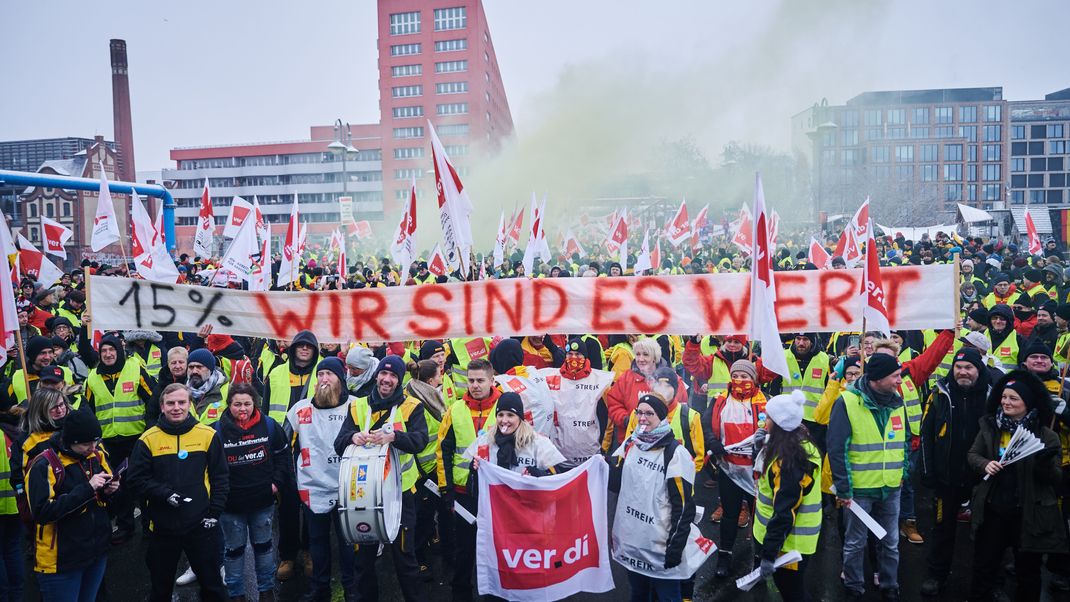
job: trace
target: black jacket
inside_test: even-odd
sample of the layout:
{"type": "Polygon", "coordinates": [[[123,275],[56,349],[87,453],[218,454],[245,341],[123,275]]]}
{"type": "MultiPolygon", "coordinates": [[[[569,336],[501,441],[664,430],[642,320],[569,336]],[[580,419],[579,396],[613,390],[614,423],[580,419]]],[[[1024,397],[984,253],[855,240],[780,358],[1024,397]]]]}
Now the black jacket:
{"type": "Polygon", "coordinates": [[[225,508],[226,512],[241,513],[261,509],[272,505],[275,499],[270,486],[274,484],[280,490],[292,489],[294,477],[293,458],[283,428],[258,409],[258,420],[247,429],[241,428],[229,411],[225,411],[214,426],[221,440],[229,470],[230,489],[225,508]]]}
{"type": "Polygon", "coordinates": [[[971,486],[976,483],[976,476],[966,468],[966,455],[977,436],[980,418],[985,414],[986,401],[992,387],[988,370],[981,370],[978,381],[972,389],[964,390],[954,383],[950,374],[938,380],[930,395],[921,427],[922,480],[928,487],[958,487],[971,486]]]}
{"type": "MultiPolygon", "coordinates": [[[[405,431],[394,430],[395,441],[391,444],[400,452],[417,455],[427,446],[429,439],[428,429],[422,404],[416,399],[407,396],[401,384],[390,399],[379,399],[377,388],[372,390],[372,395],[368,397],[369,405],[372,411],[372,431],[379,429],[391,414],[390,409],[398,405],[398,416],[401,417],[405,405],[411,410],[405,422],[405,431]]],[[[339,456],[343,456],[346,449],[352,442],[353,435],[361,430],[354,419],[356,405],[352,403],[334,443],[335,451],[339,456]]]]}
{"type": "Polygon", "coordinates": [[[126,483],[136,494],[148,500],[147,511],[152,531],[165,534],[181,534],[193,529],[200,529],[203,518],[218,518],[225,508],[229,487],[228,467],[220,439],[213,428],[199,423],[191,416],[177,425],[172,424],[162,415],[157,425],[146,431],[135,444],[130,457],[126,483]],[[177,508],[170,505],[167,499],[176,492],[182,500],[177,508]]]}

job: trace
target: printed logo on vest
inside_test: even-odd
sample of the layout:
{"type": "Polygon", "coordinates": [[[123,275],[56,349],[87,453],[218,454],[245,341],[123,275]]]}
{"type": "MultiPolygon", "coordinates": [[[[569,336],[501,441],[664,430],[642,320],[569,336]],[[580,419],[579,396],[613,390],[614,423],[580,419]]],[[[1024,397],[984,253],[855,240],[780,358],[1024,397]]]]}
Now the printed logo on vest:
{"type": "Polygon", "coordinates": [[[312,411],[311,407],[305,407],[297,410],[298,424],[312,424],[312,411]]]}
{"type": "Polygon", "coordinates": [[[817,368],[812,368],[811,373],[811,378],[816,379],[820,379],[823,375],[823,370],[819,367],[815,367],[817,368]]]}
{"type": "Polygon", "coordinates": [[[475,338],[465,343],[465,347],[471,359],[479,359],[487,355],[487,348],[482,338],[475,338]]]}
{"type": "Polygon", "coordinates": [[[894,431],[903,430],[903,425],[902,420],[900,416],[894,415],[896,416],[891,416],[891,424],[894,431]]]}

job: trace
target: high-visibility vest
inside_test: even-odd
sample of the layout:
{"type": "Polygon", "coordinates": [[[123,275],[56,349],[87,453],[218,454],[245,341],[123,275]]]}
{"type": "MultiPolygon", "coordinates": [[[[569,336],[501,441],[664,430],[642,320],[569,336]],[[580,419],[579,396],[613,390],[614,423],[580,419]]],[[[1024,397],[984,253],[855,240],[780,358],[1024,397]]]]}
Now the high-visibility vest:
{"type": "Polygon", "coordinates": [[[147,373],[156,378],[161,370],[163,361],[163,354],[159,347],[152,343],[149,348],[147,357],[142,358],[140,354],[132,354],[145,368],[147,373]]]}
{"type": "Polygon", "coordinates": [[[1067,350],[1070,345],[1070,332],[1059,335],[1054,352],[1054,358],[1057,364],[1061,368],[1068,360],[1068,354],[1067,350]]]}
{"type": "Polygon", "coordinates": [[[218,401],[208,404],[197,418],[200,424],[211,425],[218,421],[226,410],[227,406],[227,400],[229,389],[229,381],[224,383],[220,388],[222,399],[218,401]]]}
{"type": "Polygon", "coordinates": [[[96,368],[90,371],[85,385],[92,391],[96,415],[101,427],[103,439],[124,436],[137,436],[145,432],[144,405],[138,395],[142,364],[137,361],[127,360],[116,381],[114,393],[108,389],[96,368]]]}
{"type": "Polygon", "coordinates": [[[11,472],[10,457],[11,453],[19,453],[17,449],[13,450],[10,438],[5,433],[0,444],[0,515],[18,515],[18,509],[16,503],[16,493],[10,482],[11,472]]]}
{"type": "Polygon", "coordinates": [[[472,359],[489,359],[490,348],[489,339],[481,337],[473,338],[459,338],[451,339],[450,347],[456,359],[456,363],[452,366],[452,375],[454,384],[461,396],[467,391],[467,368],[472,359]]]}
{"type": "MultiPolygon", "coordinates": [[[[592,341],[597,347],[599,355],[604,358],[604,350],[601,343],[598,338],[594,336],[589,334],[584,334],[581,338],[585,343],[592,341]]],[[[586,349],[583,353],[587,354],[586,349]]]]}
{"type": "MultiPolygon", "coordinates": [[[[475,441],[479,435],[476,431],[474,421],[467,405],[463,399],[456,402],[450,407],[450,411],[454,433],[455,445],[452,472],[452,481],[454,485],[463,487],[467,484],[472,461],[465,457],[464,453],[475,441]]],[[[496,423],[496,405],[489,414],[480,433],[487,431],[496,423]]]]}
{"type": "Polygon", "coordinates": [[[902,380],[900,392],[904,402],[906,416],[910,427],[910,433],[914,436],[920,436],[920,430],[922,415],[922,411],[920,393],[910,375],[902,375],[902,380]]]}
{"type": "Polygon", "coordinates": [[[438,433],[441,421],[436,419],[427,409],[424,409],[425,420],[427,424],[428,432],[428,443],[425,447],[417,456],[416,460],[421,474],[426,475],[434,475],[436,471],[436,454],[438,443],[438,433]]]}
{"type": "Polygon", "coordinates": [[[993,349],[994,354],[1006,372],[1007,371],[1017,369],[1019,361],[1019,349],[1017,337],[1013,328],[999,346],[993,349]]]}
{"type": "MultiPolygon", "coordinates": [[[[781,551],[798,550],[803,556],[815,553],[821,528],[822,517],[821,500],[822,494],[820,484],[821,458],[819,451],[809,440],[803,440],[802,444],[807,453],[808,459],[814,466],[811,474],[805,476],[803,484],[804,494],[798,507],[793,510],[794,517],[793,526],[782,545],[781,551]],[[805,490],[808,485],[810,490],[805,490]]],[[[755,501],[755,521],[753,527],[754,541],[760,544],[764,542],[767,526],[774,513],[774,485],[780,485],[779,464],[775,458],[766,462],[766,469],[758,484],[758,489],[755,501]]]]}
{"type": "Polygon", "coordinates": [[[81,326],[81,320],[79,316],[64,307],[60,306],[56,310],[54,315],[67,318],[71,323],[74,330],[77,331],[81,326]]]}
{"type": "MultiPolygon", "coordinates": [[[[371,413],[367,397],[355,398],[350,405],[350,416],[362,432],[369,432],[371,428],[385,412],[394,412],[392,427],[395,432],[406,432],[406,421],[413,412],[422,410],[422,404],[415,398],[406,396],[400,404],[389,409],[371,413]],[[371,423],[366,423],[370,419],[371,423]]],[[[414,487],[419,475],[419,470],[412,454],[399,452],[399,457],[402,485],[402,491],[408,491],[414,487]]],[[[432,460],[435,454],[432,450],[432,460]]]]}
{"type": "Polygon", "coordinates": [[[700,351],[702,355],[706,356],[715,354],[718,350],[718,346],[713,343],[711,337],[707,335],[702,337],[700,341],[700,351]]]}
{"type": "Polygon", "coordinates": [[[720,357],[714,356],[711,365],[711,373],[707,383],[707,398],[711,403],[717,398],[727,393],[731,378],[730,366],[720,357]]]}
{"type": "MultiPolygon", "coordinates": [[[[18,403],[20,405],[24,404],[29,396],[26,386],[27,381],[21,368],[13,372],[11,384],[18,403]]],[[[73,374],[69,368],[65,367],[61,367],[64,377],[64,384],[70,386],[74,384],[73,374]]]]}
{"type": "Polygon", "coordinates": [[[904,474],[904,464],[906,445],[906,416],[905,407],[901,406],[892,411],[882,432],[878,431],[876,422],[871,411],[865,407],[861,395],[852,391],[843,391],[841,394],[851,426],[851,437],[847,452],[852,487],[859,489],[879,489],[883,487],[895,488],[900,487],[904,474]]]}
{"type": "Polygon", "coordinates": [[[999,298],[994,292],[990,293],[982,299],[982,304],[985,308],[990,310],[992,307],[998,304],[1013,305],[1016,300],[1020,297],[1020,293],[1016,292],[1013,293],[1004,299],[999,298]]]}
{"type": "Polygon", "coordinates": [[[261,380],[265,380],[269,371],[275,367],[274,363],[278,356],[270,349],[269,345],[265,344],[262,348],[258,358],[258,363],[257,370],[261,380]]]}
{"type": "Polygon", "coordinates": [[[318,375],[314,369],[302,384],[301,380],[306,377],[294,375],[290,372],[290,366],[288,362],[273,368],[267,377],[270,384],[270,399],[268,399],[268,415],[280,424],[284,424],[290,406],[291,390],[294,386],[303,387],[304,391],[302,398],[310,397],[315,390],[318,375]]]}
{"type": "Polygon", "coordinates": [[[794,354],[789,348],[784,351],[790,378],[783,378],[782,385],[782,393],[788,394],[797,389],[805,395],[805,401],[803,409],[803,419],[812,422],[815,410],[823,395],[827,383],[829,360],[828,355],[824,352],[819,352],[813,356],[804,374],[803,373],[794,354]]]}

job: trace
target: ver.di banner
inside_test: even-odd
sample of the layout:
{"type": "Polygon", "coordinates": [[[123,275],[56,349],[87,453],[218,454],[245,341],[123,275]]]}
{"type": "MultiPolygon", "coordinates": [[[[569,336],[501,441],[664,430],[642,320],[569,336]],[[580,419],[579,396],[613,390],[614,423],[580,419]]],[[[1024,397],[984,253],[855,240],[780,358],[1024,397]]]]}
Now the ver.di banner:
{"type": "MultiPolygon", "coordinates": [[[[95,330],[144,329],[195,332],[204,324],[213,324],[215,333],[287,339],[304,329],[312,330],[324,342],[364,341],[369,343],[453,337],[538,335],[549,333],[599,333],[729,334],[749,331],[750,273],[700,275],[496,280],[459,283],[315,292],[260,292],[155,283],[142,280],[91,276],[89,307],[95,330]]],[[[782,332],[814,331],[819,332],[861,330],[860,269],[776,272],[778,326],[782,332]]],[[[896,329],[949,328],[958,321],[958,302],[954,293],[954,266],[942,264],[881,269],[890,325],[896,329]]]]}

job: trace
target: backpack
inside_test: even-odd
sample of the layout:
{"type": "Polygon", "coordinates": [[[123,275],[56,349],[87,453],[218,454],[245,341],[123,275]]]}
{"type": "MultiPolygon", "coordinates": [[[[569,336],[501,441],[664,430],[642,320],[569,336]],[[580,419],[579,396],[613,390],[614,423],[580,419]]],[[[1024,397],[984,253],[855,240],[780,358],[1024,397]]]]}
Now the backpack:
{"type": "MultiPolygon", "coordinates": [[[[43,459],[48,463],[55,479],[54,491],[58,491],[64,480],[65,476],[65,469],[58,455],[50,446],[37,455],[31,463],[30,468],[27,472],[27,475],[34,465],[43,459]]],[[[25,491],[16,496],[16,504],[18,508],[20,517],[24,524],[30,525],[34,524],[32,510],[30,509],[25,491]]]]}

